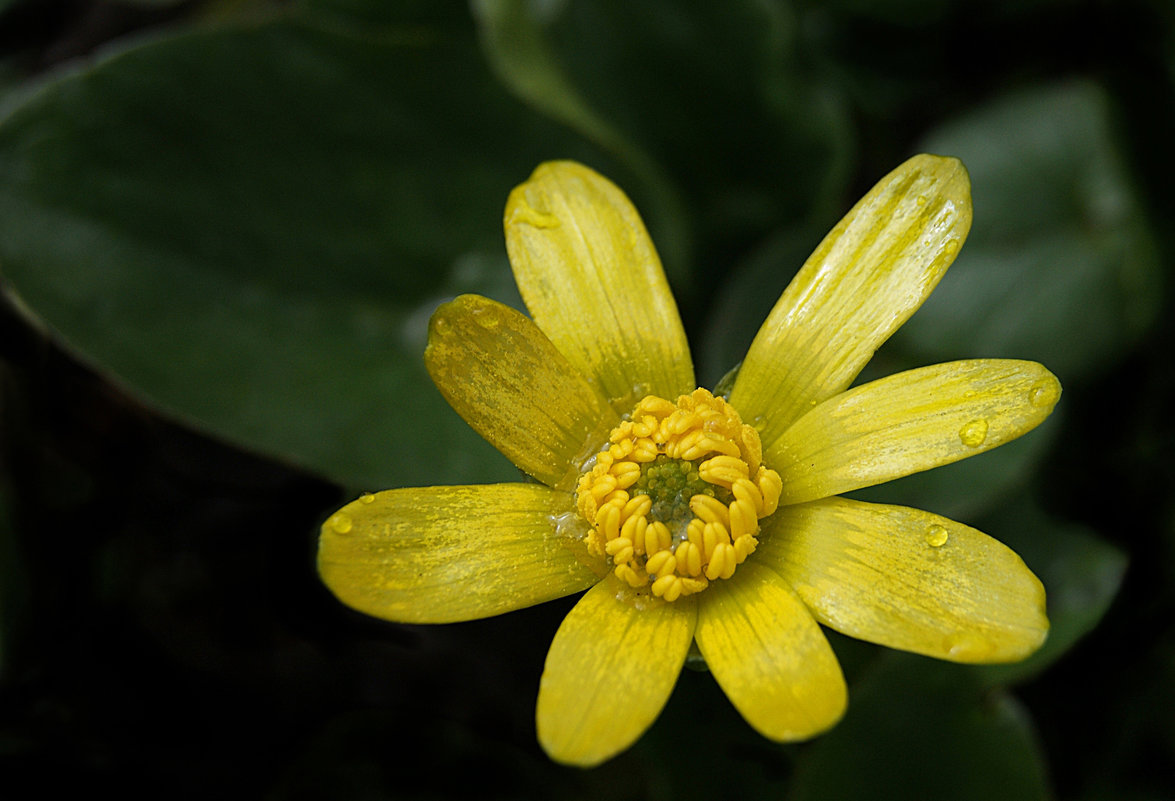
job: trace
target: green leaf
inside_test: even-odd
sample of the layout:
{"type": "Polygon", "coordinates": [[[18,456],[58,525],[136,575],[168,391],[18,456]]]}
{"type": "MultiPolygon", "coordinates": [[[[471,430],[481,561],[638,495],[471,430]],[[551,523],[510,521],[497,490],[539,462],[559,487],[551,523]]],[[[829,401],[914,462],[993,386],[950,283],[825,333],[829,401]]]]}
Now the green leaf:
{"type": "Polygon", "coordinates": [[[713,295],[703,331],[694,352],[698,377],[702,386],[711,386],[743,360],[755,336],[786,287],[827,231],[819,232],[811,225],[799,225],[785,228],[765,241],[746,259],[730,272],[730,276],[713,295]]]}
{"type": "Polygon", "coordinates": [[[473,0],[472,7],[476,15],[487,56],[505,84],[523,98],[608,148],[649,169],[655,169],[646,155],[640,152],[603,118],[594,111],[571,83],[551,49],[531,3],[521,0],[473,0]]]}
{"type": "Polygon", "coordinates": [[[705,289],[714,276],[726,274],[731,258],[778,226],[827,209],[846,181],[850,128],[840,95],[802,72],[796,55],[798,25],[787,6],[746,0],[719,3],[670,1],[584,0],[544,3],[521,0],[480,0],[475,4],[489,58],[519,96],[610,150],[652,189],[650,197],[634,197],[653,222],[672,220],[684,204],[687,226],[662,225],[657,242],[671,275],[679,272],[677,262],[692,255],[692,241],[698,242],[699,282],[705,289]]]}
{"type": "Polygon", "coordinates": [[[878,661],[874,670],[850,688],[849,707],[843,722],[800,754],[794,782],[794,801],[870,798],[934,799],[938,801],[1042,801],[1050,797],[1044,762],[1026,711],[1010,695],[1000,692],[982,693],[963,667],[904,654],[890,653],[878,661]]]}
{"type": "Polygon", "coordinates": [[[460,292],[477,291],[518,303],[504,254],[501,215],[507,193],[544,158],[572,156],[609,170],[595,150],[527,110],[498,87],[480,59],[471,29],[412,28],[362,37],[292,18],[181,34],[122,51],[43,86],[0,123],[0,267],[27,306],[89,361],[167,413],[229,440],[363,488],[490,479],[517,474],[446,406],[429,381],[421,363],[428,317],[439,302],[460,292]]]}
{"type": "Polygon", "coordinates": [[[900,346],[921,357],[937,359],[971,356],[1028,358],[1045,363],[1064,383],[1095,375],[1135,342],[1154,320],[1160,299],[1156,254],[1135,185],[1126,171],[1114,133],[1112,106],[1104,91],[1094,84],[1076,83],[1043,88],[999,100],[937,130],[922,144],[925,151],[960,156],[971,173],[975,223],[958,259],[926,304],[895,337],[900,346]]]}
{"type": "Polygon", "coordinates": [[[526,0],[473,0],[471,5],[478,21],[483,47],[489,61],[503,82],[523,100],[577,131],[624,162],[650,189],[640,198],[645,216],[658,231],[658,248],[668,275],[680,289],[690,282],[685,270],[691,234],[687,227],[681,197],[657,163],[633,141],[619,131],[605,118],[594,110],[573,84],[551,48],[539,19],[541,15],[537,7],[526,0]]]}

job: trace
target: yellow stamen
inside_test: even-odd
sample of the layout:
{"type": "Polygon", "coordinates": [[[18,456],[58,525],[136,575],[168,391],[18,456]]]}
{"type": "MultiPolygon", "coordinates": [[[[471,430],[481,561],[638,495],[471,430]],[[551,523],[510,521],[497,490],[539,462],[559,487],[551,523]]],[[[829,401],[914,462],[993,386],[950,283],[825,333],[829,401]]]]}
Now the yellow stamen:
{"type": "Polygon", "coordinates": [[[644,588],[668,602],[704,590],[710,581],[731,578],[736,568],[757,548],[761,520],[775,511],[783,486],[778,473],[762,465],[762,446],[756,429],[743,423],[732,406],[700,388],[673,401],[647,395],[610,434],[608,444],[581,477],[577,489],[577,508],[592,527],[586,541],[591,551],[607,558],[617,576],[635,589],[644,588]]]}

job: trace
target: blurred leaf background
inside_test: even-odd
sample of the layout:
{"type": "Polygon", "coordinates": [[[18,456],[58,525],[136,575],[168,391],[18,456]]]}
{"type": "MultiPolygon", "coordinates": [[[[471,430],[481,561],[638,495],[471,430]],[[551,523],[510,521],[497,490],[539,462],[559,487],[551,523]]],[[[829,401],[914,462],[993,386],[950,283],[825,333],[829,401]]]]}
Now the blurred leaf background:
{"type": "Polygon", "coordinates": [[[1175,791],[1175,469],[1175,330],[1172,325],[1175,12],[1167,1],[703,0],[219,1],[2,0],[0,14],[0,745],[4,797],[53,797],[78,781],[128,797],[403,798],[672,798],[1168,799],[1175,791]],[[850,710],[839,728],[809,744],[777,747],[751,732],[707,675],[686,671],[661,719],[631,751],[587,773],[550,764],[533,741],[533,702],[547,644],[574,598],[483,622],[428,628],[386,624],[343,609],[316,580],[313,563],[318,523],[357,492],[401,485],[502,480],[514,469],[470,432],[433,389],[420,363],[428,316],[440,301],[471,290],[520,306],[505,257],[500,217],[507,193],[543,159],[579,158],[619,182],[643,212],[678,297],[703,383],[712,384],[739,360],[773,301],[829,227],[876,179],[919,150],[961,156],[972,173],[976,220],[969,240],[931,300],[877,355],[865,378],[940,360],[999,355],[1043,361],[1066,388],[1055,416],[1036,433],[987,455],[860,493],[957,517],[1012,545],[1047,585],[1053,630],[1045,649],[1021,665],[973,668],[897,654],[831,634],[850,681],[850,710]]]}

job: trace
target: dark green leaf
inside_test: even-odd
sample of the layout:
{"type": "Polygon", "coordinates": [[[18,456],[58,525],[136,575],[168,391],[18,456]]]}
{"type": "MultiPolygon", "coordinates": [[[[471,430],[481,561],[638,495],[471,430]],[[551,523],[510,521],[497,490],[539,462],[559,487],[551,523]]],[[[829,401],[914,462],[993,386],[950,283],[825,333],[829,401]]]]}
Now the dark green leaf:
{"type": "Polygon", "coordinates": [[[742,0],[725,3],[586,1],[544,4],[513,0],[480,0],[476,3],[489,56],[518,94],[610,150],[651,188],[650,197],[634,197],[653,222],[672,221],[684,203],[687,228],[662,224],[658,243],[671,275],[679,272],[677,261],[691,255],[689,236],[700,245],[702,286],[728,273],[731,259],[774,228],[828,207],[846,181],[848,125],[839,95],[800,72],[796,55],[797,23],[786,6],[742,0]]]}
{"type": "Polygon", "coordinates": [[[961,157],[971,174],[974,203],[974,228],[957,261],[926,304],[898,334],[899,345],[922,357],[937,359],[977,356],[1026,358],[1042,362],[1066,382],[1091,376],[1134,343],[1156,316],[1158,264],[1134,184],[1125,171],[1115,137],[1111,103],[1098,86],[1078,83],[1040,89],[998,101],[939,129],[924,141],[923,150],[961,157]]]}
{"type": "Polygon", "coordinates": [[[711,385],[744,358],[754,337],[792,278],[819,242],[824,233],[811,230],[811,226],[795,226],[771,237],[731,273],[730,277],[714,295],[702,335],[695,352],[698,376],[704,385],[711,385]]]}
{"type": "Polygon", "coordinates": [[[849,709],[843,721],[801,754],[794,783],[794,801],[812,801],[830,799],[934,799],[938,801],[1042,801],[1049,798],[1044,763],[1027,714],[1013,697],[1001,692],[982,693],[963,667],[893,652],[877,662],[875,669],[850,689],[849,709]]]}
{"type": "Polygon", "coordinates": [[[502,245],[501,212],[508,192],[546,157],[580,157],[606,169],[592,150],[531,113],[497,87],[481,61],[470,30],[416,27],[364,38],[289,19],[175,36],[118,53],[42,87],[0,125],[0,267],[27,305],[90,361],[169,413],[218,435],[364,488],[517,475],[491,448],[471,433],[435,392],[421,365],[427,319],[438,302],[461,291],[478,291],[517,303],[502,245]]]}

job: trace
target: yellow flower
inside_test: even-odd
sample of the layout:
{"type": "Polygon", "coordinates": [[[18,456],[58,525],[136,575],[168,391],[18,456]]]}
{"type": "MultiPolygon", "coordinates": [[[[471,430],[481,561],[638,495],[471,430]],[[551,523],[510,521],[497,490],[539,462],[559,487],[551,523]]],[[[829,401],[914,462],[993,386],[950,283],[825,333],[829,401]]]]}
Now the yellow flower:
{"type": "Polygon", "coordinates": [[[922,154],[882,179],[826,237],[783,294],[754,340],[726,400],[696,387],[685,333],[655,250],[634,207],[616,186],[584,166],[566,162],[546,163],[510,195],[504,218],[510,262],[531,318],[484,297],[464,295],[436,310],[424,360],[438,388],[466,421],[536,482],[391,490],[358,498],[325,522],[320,540],[319,574],[343,603],[393,622],[440,623],[494,615],[587,590],[559,627],[546,659],[536,709],[538,739],[553,760],[585,766],[596,765],[630,746],[660,714],[694,642],[724,692],[752,727],[777,742],[810,738],[837,723],[846,705],[845,679],[819,624],[870,642],[962,663],[1020,660],[1042,645],[1048,630],[1043,586],[1012,551],[974,528],[922,511],[836,497],[850,491],[973,456],[1017,437],[1044,421],[1061,395],[1057,379],[1036,362],[977,359],[929,366],[849,388],[872,354],[922,303],[952,262],[971,225],[969,179],[959,161],[922,154]]]}

